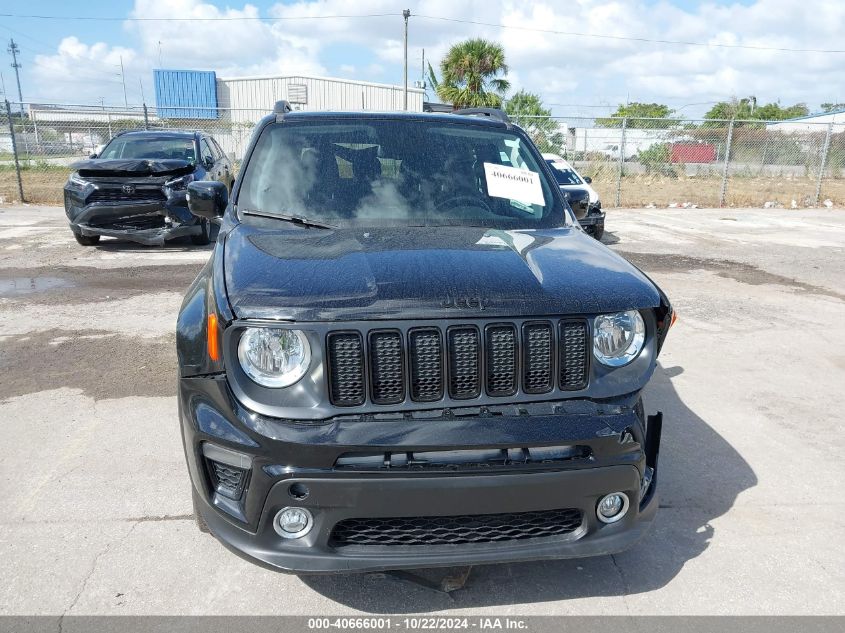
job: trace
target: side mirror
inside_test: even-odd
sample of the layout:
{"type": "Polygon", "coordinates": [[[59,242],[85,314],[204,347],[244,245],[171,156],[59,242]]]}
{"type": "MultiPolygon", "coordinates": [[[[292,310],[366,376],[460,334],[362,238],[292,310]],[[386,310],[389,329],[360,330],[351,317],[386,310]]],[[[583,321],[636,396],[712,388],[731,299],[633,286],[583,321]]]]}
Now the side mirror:
{"type": "Polygon", "coordinates": [[[93,153],[89,154],[89,159],[96,159],[98,156],[99,155],[95,152],[91,152],[93,153]]]}
{"type": "Polygon", "coordinates": [[[592,183],[592,178],[588,176],[586,177],[583,178],[583,179],[585,183],[590,184],[592,183]]]}
{"type": "Polygon", "coordinates": [[[213,221],[219,220],[222,216],[228,203],[228,190],[224,183],[217,181],[197,181],[189,184],[187,197],[189,211],[195,215],[213,221]]]}

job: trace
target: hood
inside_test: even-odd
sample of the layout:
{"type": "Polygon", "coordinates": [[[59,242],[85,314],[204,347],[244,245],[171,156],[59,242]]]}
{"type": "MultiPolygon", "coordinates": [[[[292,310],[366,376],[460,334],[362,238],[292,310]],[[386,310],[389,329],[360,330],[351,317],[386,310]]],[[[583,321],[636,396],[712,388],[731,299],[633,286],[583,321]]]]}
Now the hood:
{"type": "Polygon", "coordinates": [[[77,171],[80,176],[109,176],[128,177],[163,176],[170,175],[175,176],[193,172],[195,167],[191,162],[179,159],[90,159],[71,164],[71,168],[77,171]]]}
{"type": "Polygon", "coordinates": [[[659,306],[659,290],[637,268],[576,228],[508,231],[466,227],[321,230],[290,227],[269,230],[241,224],[230,232],[225,243],[224,275],[230,304],[236,317],[283,319],[302,321],[523,316],[603,313],[659,306]]]}

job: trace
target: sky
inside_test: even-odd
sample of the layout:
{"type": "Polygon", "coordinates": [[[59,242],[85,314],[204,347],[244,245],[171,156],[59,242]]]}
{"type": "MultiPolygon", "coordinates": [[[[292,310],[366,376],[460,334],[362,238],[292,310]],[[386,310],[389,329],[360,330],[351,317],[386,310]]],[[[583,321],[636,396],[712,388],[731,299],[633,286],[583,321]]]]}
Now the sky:
{"type": "MultiPolygon", "coordinates": [[[[836,51],[845,49],[842,34],[845,23],[845,2],[839,0],[744,0],[740,1],[646,0],[291,0],[282,1],[124,0],[77,2],[38,0],[30,3],[0,2],[0,36],[14,39],[20,48],[21,87],[25,101],[122,105],[124,97],[120,71],[121,58],[128,103],[154,103],[152,68],[215,70],[218,77],[297,74],[345,77],[381,83],[402,83],[402,9],[409,8],[409,80],[420,79],[422,50],[435,68],[451,44],[472,36],[497,40],[504,46],[512,88],[536,92],[558,116],[600,116],[626,101],[663,102],[685,117],[699,117],[717,101],[754,95],[759,102],[806,103],[813,112],[823,103],[845,101],[845,53],[766,50],[736,46],[836,51]],[[246,18],[251,20],[176,20],[172,18],[246,18]],[[703,45],[659,43],[652,40],[690,41],[703,45]],[[37,19],[26,15],[57,16],[62,19],[37,19]]],[[[18,100],[10,55],[1,67],[4,89],[9,100],[18,100]]]]}

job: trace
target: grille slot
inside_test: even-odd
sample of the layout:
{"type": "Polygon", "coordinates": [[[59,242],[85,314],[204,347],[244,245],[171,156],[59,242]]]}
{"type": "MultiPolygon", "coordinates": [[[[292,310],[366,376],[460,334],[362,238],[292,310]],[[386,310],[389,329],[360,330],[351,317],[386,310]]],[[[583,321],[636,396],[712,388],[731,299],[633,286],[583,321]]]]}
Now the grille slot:
{"type": "Polygon", "coordinates": [[[360,518],[343,520],[334,526],[330,543],[334,546],[357,545],[379,546],[402,545],[452,545],[472,543],[485,543],[572,534],[582,525],[582,512],[578,508],[556,510],[494,514],[426,517],[360,518]]]}
{"type": "Polygon", "coordinates": [[[327,338],[328,344],[329,366],[329,383],[331,402],[337,406],[354,406],[363,404],[365,398],[364,379],[364,361],[363,346],[361,336],[356,332],[339,332],[329,334],[327,338]]]}
{"type": "Polygon", "coordinates": [[[102,188],[96,189],[88,196],[87,203],[98,202],[114,203],[127,202],[163,202],[167,199],[161,188],[139,187],[135,187],[131,193],[126,193],[119,187],[114,188],[102,188]]]}
{"type": "Polygon", "coordinates": [[[410,380],[410,392],[413,400],[421,402],[435,401],[441,399],[443,392],[442,340],[438,329],[428,328],[410,331],[409,338],[411,375],[410,380]]]}
{"type": "Polygon", "coordinates": [[[523,388],[526,393],[533,394],[545,393],[551,390],[553,386],[553,331],[550,323],[526,323],[523,328],[524,345],[523,374],[523,388]]]}
{"type": "Polygon", "coordinates": [[[461,326],[448,329],[449,351],[449,394],[454,399],[465,399],[477,397],[480,393],[480,376],[479,331],[474,327],[465,327],[461,326]]]}
{"type": "Polygon", "coordinates": [[[578,390],[586,387],[588,366],[588,343],[587,339],[588,331],[585,321],[562,321],[560,325],[560,367],[559,376],[561,390],[578,390]]]}
{"type": "Polygon", "coordinates": [[[375,404],[395,404],[403,401],[405,397],[404,359],[401,334],[397,331],[375,331],[370,333],[369,346],[372,399],[375,404]]]}
{"type": "Polygon", "coordinates": [[[516,328],[509,324],[487,326],[486,332],[486,369],[487,393],[491,396],[506,396],[514,394],[517,388],[517,355],[516,328]]]}

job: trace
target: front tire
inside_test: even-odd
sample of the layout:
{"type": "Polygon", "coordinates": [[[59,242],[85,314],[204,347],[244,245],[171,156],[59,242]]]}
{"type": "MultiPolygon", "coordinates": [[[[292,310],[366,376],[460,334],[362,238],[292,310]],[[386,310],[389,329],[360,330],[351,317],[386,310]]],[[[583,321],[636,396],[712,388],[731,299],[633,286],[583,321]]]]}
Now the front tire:
{"type": "Polygon", "coordinates": [[[599,225],[595,225],[592,231],[592,235],[596,240],[600,241],[604,233],[604,225],[603,224],[599,225]]]}
{"type": "Polygon", "coordinates": [[[191,242],[195,245],[202,246],[210,244],[210,230],[209,221],[203,217],[200,222],[201,232],[199,235],[191,235],[191,242]]]}
{"type": "Polygon", "coordinates": [[[78,244],[85,246],[94,246],[99,243],[101,236],[97,235],[87,236],[79,233],[73,232],[74,237],[78,244]]]}

